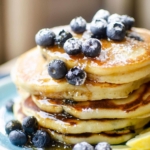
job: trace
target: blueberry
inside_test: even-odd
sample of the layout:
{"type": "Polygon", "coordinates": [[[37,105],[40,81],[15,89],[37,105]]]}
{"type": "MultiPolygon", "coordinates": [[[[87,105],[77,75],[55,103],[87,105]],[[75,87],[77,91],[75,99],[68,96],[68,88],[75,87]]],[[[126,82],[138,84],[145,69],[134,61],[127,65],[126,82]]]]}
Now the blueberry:
{"type": "Polygon", "coordinates": [[[29,135],[33,134],[35,131],[36,133],[36,131],[38,128],[38,123],[36,118],[32,116],[27,116],[29,117],[26,117],[23,119],[22,126],[26,134],[27,133],[29,135]]]}
{"type": "Polygon", "coordinates": [[[124,39],[126,33],[125,26],[120,22],[111,22],[111,23],[107,25],[107,30],[106,31],[107,37],[111,39],[112,40],[114,40],[119,41],[124,39]]]}
{"type": "Polygon", "coordinates": [[[10,112],[13,112],[14,101],[13,100],[9,100],[6,104],[5,107],[6,105],[6,110],[10,112]]]}
{"type": "Polygon", "coordinates": [[[97,11],[92,20],[97,20],[102,19],[107,20],[110,15],[109,11],[102,9],[101,9],[97,11]]]}
{"type": "Polygon", "coordinates": [[[16,120],[11,120],[7,122],[5,126],[5,130],[8,135],[11,131],[16,130],[22,130],[22,126],[20,122],[16,120]]]}
{"type": "Polygon", "coordinates": [[[61,47],[63,47],[63,46],[67,39],[68,40],[70,38],[72,38],[72,34],[71,33],[64,30],[62,30],[62,32],[61,30],[57,36],[56,36],[55,40],[55,44],[61,47]]]}
{"type": "Polygon", "coordinates": [[[122,18],[121,15],[114,13],[116,14],[113,14],[108,17],[108,23],[115,22],[121,22],[122,18]]]}
{"type": "Polygon", "coordinates": [[[93,146],[86,142],[82,142],[75,144],[72,150],[94,150],[93,146]]]}
{"type": "Polygon", "coordinates": [[[42,148],[48,146],[51,142],[51,137],[50,136],[46,131],[42,130],[37,130],[37,132],[33,135],[32,140],[32,142],[35,147],[42,148]]]}
{"type": "Polygon", "coordinates": [[[100,19],[98,20],[93,20],[91,24],[90,29],[94,36],[95,35],[99,37],[102,38],[106,37],[106,33],[107,23],[104,19],[100,19]]]}
{"type": "Polygon", "coordinates": [[[100,142],[95,146],[95,150],[112,150],[111,146],[106,142],[100,142]]]}
{"type": "Polygon", "coordinates": [[[80,85],[84,84],[84,83],[86,79],[87,75],[85,71],[79,67],[74,67],[70,69],[66,75],[66,78],[69,84],[76,85],[80,85]]]}
{"type": "Polygon", "coordinates": [[[122,15],[121,17],[121,21],[125,26],[126,30],[130,30],[131,28],[132,27],[133,27],[135,21],[134,18],[127,15],[122,15]]]}
{"type": "Polygon", "coordinates": [[[76,33],[83,33],[86,29],[86,20],[84,18],[80,17],[75,17],[77,18],[72,19],[70,23],[70,26],[72,30],[76,33]]]}
{"type": "Polygon", "coordinates": [[[21,146],[26,144],[28,139],[26,135],[23,131],[19,130],[14,130],[10,132],[9,136],[9,140],[10,140],[12,144],[19,146],[21,146]]]}
{"type": "Polygon", "coordinates": [[[63,47],[66,53],[70,55],[75,55],[80,53],[81,51],[81,44],[82,44],[80,40],[76,38],[71,38],[69,39],[65,42],[64,47],[63,47]]]}
{"type": "Polygon", "coordinates": [[[52,78],[56,79],[60,79],[64,78],[67,72],[67,68],[65,63],[61,60],[59,60],[55,59],[51,61],[48,65],[48,73],[52,78]]]}
{"type": "Polygon", "coordinates": [[[55,34],[52,30],[51,32],[51,29],[47,28],[43,28],[45,29],[41,29],[40,32],[39,30],[35,36],[35,41],[37,45],[44,46],[44,47],[49,46],[53,46],[54,44],[55,38],[55,34]]]}
{"type": "Polygon", "coordinates": [[[90,57],[95,57],[99,55],[101,51],[101,45],[100,41],[94,38],[92,38],[85,40],[82,44],[82,51],[85,56],[90,57]]]}
{"type": "Polygon", "coordinates": [[[92,38],[101,39],[102,38],[106,38],[106,37],[101,35],[99,36],[100,35],[95,35],[90,31],[85,31],[82,36],[83,40],[86,40],[92,38]]]}

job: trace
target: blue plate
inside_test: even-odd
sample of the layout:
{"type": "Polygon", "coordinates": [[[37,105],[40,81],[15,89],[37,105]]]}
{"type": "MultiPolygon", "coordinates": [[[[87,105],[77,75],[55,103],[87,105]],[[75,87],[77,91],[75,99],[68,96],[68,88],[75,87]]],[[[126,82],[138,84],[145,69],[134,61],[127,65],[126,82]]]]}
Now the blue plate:
{"type": "Polygon", "coordinates": [[[11,113],[7,112],[6,108],[5,107],[6,102],[12,99],[14,100],[18,98],[17,92],[16,88],[11,79],[9,75],[8,77],[6,77],[2,79],[0,79],[0,150],[15,150],[30,149],[30,150],[33,148],[26,148],[18,147],[14,145],[11,144],[8,138],[8,134],[7,136],[5,130],[5,125],[9,120],[14,119],[13,113],[11,113]]]}

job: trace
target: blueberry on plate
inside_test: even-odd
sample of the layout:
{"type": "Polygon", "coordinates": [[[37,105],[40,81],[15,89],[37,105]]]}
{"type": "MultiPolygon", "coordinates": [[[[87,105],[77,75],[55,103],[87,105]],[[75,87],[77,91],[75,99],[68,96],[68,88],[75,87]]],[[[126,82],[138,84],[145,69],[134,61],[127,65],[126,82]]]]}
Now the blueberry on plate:
{"type": "Polygon", "coordinates": [[[75,38],[71,38],[69,39],[65,42],[65,43],[63,47],[66,53],[70,55],[75,55],[80,53],[81,51],[81,47],[82,43],[79,39],[75,38]]]}
{"type": "Polygon", "coordinates": [[[101,45],[100,41],[94,38],[92,38],[85,40],[82,44],[82,51],[85,56],[90,57],[95,57],[99,55],[101,51],[101,45]]]}
{"type": "Polygon", "coordinates": [[[16,120],[11,120],[7,122],[5,126],[5,130],[8,135],[11,131],[16,130],[22,130],[22,126],[20,122],[16,120]]]}
{"type": "Polygon", "coordinates": [[[35,36],[35,40],[36,44],[44,47],[53,46],[54,44],[55,38],[55,34],[52,30],[48,28],[44,28],[44,29],[39,30],[35,36]]]}
{"type": "Polygon", "coordinates": [[[72,19],[70,23],[70,26],[72,30],[76,33],[83,33],[86,29],[86,20],[84,18],[80,17],[75,17],[77,18],[72,19]]]}
{"type": "Polygon", "coordinates": [[[60,79],[64,78],[67,72],[67,68],[65,62],[64,62],[61,60],[60,60],[55,59],[51,61],[48,65],[48,73],[52,78],[56,79],[60,79]]]}
{"type": "Polygon", "coordinates": [[[13,100],[9,100],[9,102],[8,100],[5,106],[7,111],[9,112],[13,112],[14,101],[13,100]]]}
{"type": "Polygon", "coordinates": [[[75,144],[72,150],[94,150],[94,147],[88,143],[86,142],[81,142],[76,144],[75,144]]]}
{"type": "Polygon", "coordinates": [[[116,14],[113,14],[108,17],[108,23],[115,22],[121,22],[122,18],[121,15],[114,13],[116,14]]]}
{"type": "Polygon", "coordinates": [[[92,20],[96,20],[103,19],[107,21],[107,20],[110,15],[109,11],[102,9],[101,9],[97,11],[92,20]]]}
{"type": "Polygon", "coordinates": [[[38,128],[38,124],[37,119],[33,116],[28,116],[24,118],[22,122],[22,126],[26,134],[31,135],[35,132],[36,132],[36,131],[38,128]]]}
{"type": "Polygon", "coordinates": [[[112,150],[111,146],[109,146],[111,145],[106,142],[100,142],[95,146],[95,150],[112,150]]]}
{"type": "Polygon", "coordinates": [[[130,30],[131,28],[131,26],[132,28],[135,22],[135,19],[134,18],[127,15],[122,15],[121,17],[121,21],[125,26],[126,30],[130,30]]]}
{"type": "Polygon", "coordinates": [[[32,137],[32,139],[31,139],[34,146],[39,148],[43,148],[47,146],[51,143],[51,138],[49,134],[47,134],[49,133],[43,130],[37,130],[37,131],[32,137]]]}
{"type": "Polygon", "coordinates": [[[66,79],[69,84],[76,85],[80,85],[84,84],[85,81],[87,76],[86,72],[84,70],[77,66],[78,67],[74,67],[69,70],[66,75],[66,79]]]}
{"type": "Polygon", "coordinates": [[[9,136],[9,140],[10,140],[12,144],[19,146],[21,146],[26,144],[28,139],[26,135],[23,131],[19,130],[14,130],[10,132],[9,136]]]}
{"type": "Polygon", "coordinates": [[[56,36],[55,40],[55,44],[61,47],[63,47],[63,46],[67,39],[68,40],[70,38],[72,38],[72,34],[70,32],[63,30],[62,31],[61,30],[57,36],[56,36]]]}
{"type": "Polygon", "coordinates": [[[107,23],[104,19],[96,19],[98,20],[94,20],[91,22],[90,29],[94,36],[95,35],[99,37],[102,38],[106,37],[106,33],[107,23]]]}
{"type": "Polygon", "coordinates": [[[107,36],[109,39],[119,41],[124,39],[126,33],[125,26],[120,22],[111,22],[111,23],[107,25],[107,29],[106,32],[107,36]]]}

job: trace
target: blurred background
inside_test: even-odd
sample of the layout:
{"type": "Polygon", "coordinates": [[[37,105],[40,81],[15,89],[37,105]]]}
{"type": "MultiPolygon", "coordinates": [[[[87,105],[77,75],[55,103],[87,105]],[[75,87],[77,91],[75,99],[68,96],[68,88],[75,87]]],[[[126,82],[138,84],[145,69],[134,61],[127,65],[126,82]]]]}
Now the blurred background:
{"type": "Polygon", "coordinates": [[[150,29],[150,14],[149,12],[150,0],[0,0],[0,64],[1,64],[18,56],[29,49],[35,46],[34,36],[41,28],[58,26],[61,25],[69,24],[72,18],[79,16],[81,16],[86,19],[87,23],[91,21],[93,15],[100,9],[106,9],[110,11],[110,13],[126,14],[134,17],[136,22],[135,25],[136,26],[145,28],[150,29]]]}

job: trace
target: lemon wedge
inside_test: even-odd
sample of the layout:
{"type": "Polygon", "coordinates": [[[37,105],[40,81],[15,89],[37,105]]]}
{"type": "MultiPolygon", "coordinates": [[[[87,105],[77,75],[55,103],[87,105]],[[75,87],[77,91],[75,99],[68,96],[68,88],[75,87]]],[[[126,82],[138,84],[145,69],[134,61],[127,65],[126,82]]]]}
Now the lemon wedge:
{"type": "Polygon", "coordinates": [[[137,150],[150,150],[150,131],[143,133],[130,140],[126,143],[126,145],[137,150]]]}

